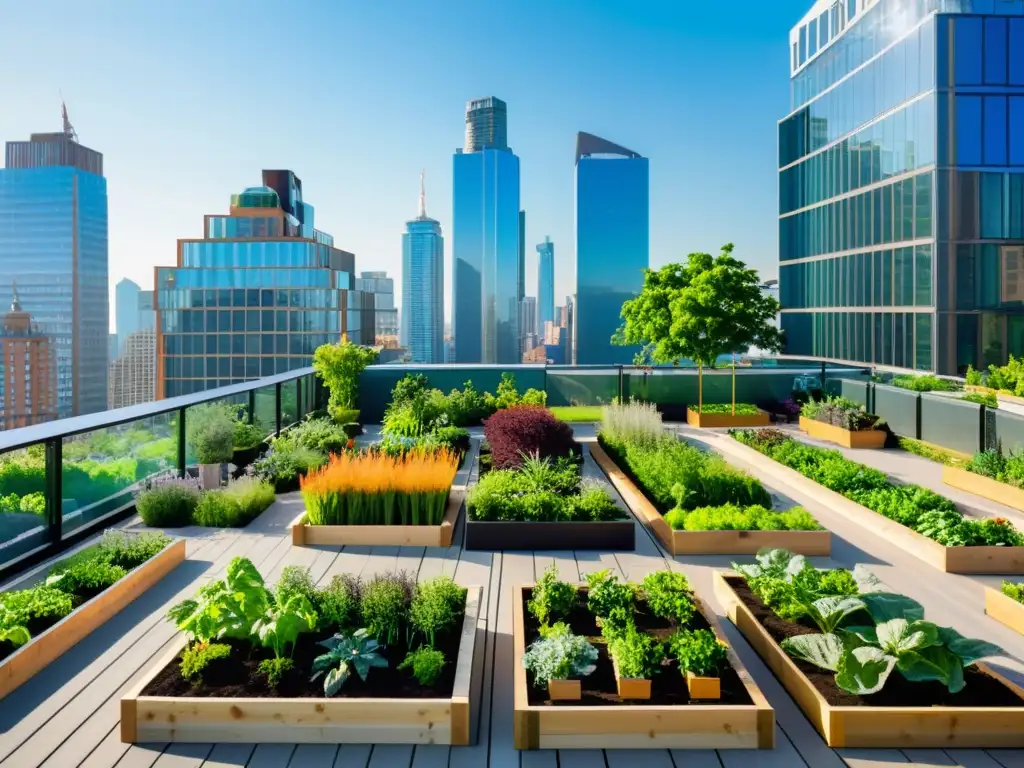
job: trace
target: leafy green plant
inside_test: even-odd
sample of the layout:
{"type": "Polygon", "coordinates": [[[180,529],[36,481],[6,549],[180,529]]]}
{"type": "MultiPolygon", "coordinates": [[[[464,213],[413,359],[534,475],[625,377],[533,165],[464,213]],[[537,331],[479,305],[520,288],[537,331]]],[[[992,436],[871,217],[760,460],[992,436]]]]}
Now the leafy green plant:
{"type": "Polygon", "coordinates": [[[290,440],[299,446],[313,450],[321,454],[328,455],[342,452],[345,448],[349,439],[344,427],[344,422],[336,423],[330,419],[308,419],[292,427],[287,434],[290,440]]]}
{"type": "Polygon", "coordinates": [[[672,656],[677,659],[682,670],[697,676],[716,676],[727,662],[728,654],[727,648],[710,629],[699,629],[697,630],[680,630],[669,638],[668,645],[672,656]]]}
{"type": "Polygon", "coordinates": [[[964,401],[986,406],[991,409],[998,409],[999,405],[997,396],[993,393],[969,392],[959,398],[964,401]]]}
{"type": "Polygon", "coordinates": [[[46,584],[69,594],[88,599],[98,594],[122,579],[128,573],[123,567],[109,563],[105,560],[93,556],[78,561],[51,575],[46,579],[46,584]]]}
{"type": "Polygon", "coordinates": [[[693,593],[685,574],[666,570],[652,573],[644,578],[642,586],[648,608],[653,614],[669,620],[678,625],[683,625],[689,622],[696,610],[693,600],[693,593]]]}
{"type": "Polygon", "coordinates": [[[574,635],[565,624],[558,623],[536,641],[531,644],[523,656],[523,665],[533,676],[535,685],[542,688],[551,680],[566,680],[588,676],[595,671],[598,651],[585,637],[574,635]]]}
{"type": "Polygon", "coordinates": [[[1024,584],[1010,582],[1004,580],[1001,584],[1001,592],[1005,595],[1018,602],[1024,603],[1024,584]]]}
{"type": "Polygon", "coordinates": [[[212,527],[244,527],[273,504],[276,497],[273,485],[269,482],[248,475],[231,482],[227,487],[204,492],[193,514],[194,523],[199,526],[212,527]]]}
{"type": "Polygon", "coordinates": [[[265,676],[269,684],[273,688],[277,688],[282,680],[285,674],[295,668],[294,662],[290,657],[276,656],[274,658],[263,660],[258,666],[258,671],[265,676]]]}
{"type": "Polygon", "coordinates": [[[180,665],[180,671],[183,678],[194,683],[200,680],[205,669],[216,660],[229,658],[231,654],[231,648],[228,644],[201,642],[189,644],[182,653],[182,659],[180,665]]]}
{"type": "Polygon", "coordinates": [[[446,663],[443,653],[428,646],[422,646],[414,651],[409,652],[396,669],[401,670],[411,669],[413,675],[419,684],[426,687],[432,686],[440,676],[446,663]]]}
{"type": "Polygon", "coordinates": [[[361,582],[358,577],[347,574],[336,574],[326,586],[318,590],[312,600],[320,619],[320,628],[327,629],[350,630],[359,619],[361,582]]]}
{"type": "Polygon", "coordinates": [[[234,425],[233,440],[233,446],[235,451],[244,450],[250,450],[260,445],[265,438],[266,434],[265,430],[259,425],[255,423],[251,424],[246,421],[236,421],[234,425]]]}
{"type": "Polygon", "coordinates": [[[757,406],[749,403],[736,403],[734,408],[733,404],[725,403],[717,403],[713,404],[705,403],[700,408],[700,414],[751,416],[757,415],[761,412],[757,406]]]}
{"type": "Polygon", "coordinates": [[[824,621],[833,621],[833,614],[851,608],[848,604],[824,603],[817,606],[817,601],[828,598],[838,598],[857,595],[861,591],[855,574],[859,574],[866,581],[870,575],[862,568],[852,573],[844,569],[826,570],[815,569],[804,556],[793,554],[781,549],[771,549],[758,552],[755,564],[733,564],[734,569],[746,578],[752,592],[780,617],[792,621],[796,621],[806,616],[817,622],[824,621]]]}
{"type": "Polygon", "coordinates": [[[218,464],[230,461],[234,451],[234,440],[236,420],[220,404],[203,404],[194,407],[188,411],[185,421],[187,440],[195,453],[197,461],[201,464],[218,464]]]}
{"type": "Polygon", "coordinates": [[[161,552],[173,540],[163,533],[149,532],[136,534],[115,530],[109,530],[104,533],[96,547],[96,557],[102,559],[111,564],[129,570],[139,566],[161,552]]]}
{"type": "Polygon", "coordinates": [[[966,384],[972,386],[978,386],[982,385],[982,373],[979,371],[974,369],[972,365],[969,364],[966,373],[966,384]]]}
{"type": "Polygon", "coordinates": [[[273,589],[274,603],[281,605],[286,604],[293,596],[302,596],[315,607],[318,601],[318,590],[312,578],[309,568],[297,565],[289,565],[283,569],[273,589]]]}
{"type": "Polygon", "coordinates": [[[917,376],[911,375],[898,375],[893,377],[889,383],[893,386],[918,392],[930,392],[934,391],[945,392],[955,391],[959,388],[954,381],[943,379],[931,374],[917,376]]]}
{"type": "Polygon", "coordinates": [[[354,670],[365,682],[370,669],[374,667],[387,668],[387,662],[378,652],[378,641],[370,636],[370,632],[364,627],[347,636],[339,634],[320,642],[321,646],[327,648],[328,652],[319,656],[314,660],[312,681],[325,674],[324,691],[327,697],[335,696],[354,670]]]}
{"type": "Polygon", "coordinates": [[[606,569],[601,571],[587,574],[586,578],[588,586],[587,603],[589,610],[596,616],[602,618],[608,618],[616,608],[624,609],[630,616],[634,608],[635,596],[635,587],[628,583],[621,583],[615,574],[606,569]]]}
{"type": "Polygon", "coordinates": [[[277,658],[290,657],[294,650],[294,645],[301,633],[314,630],[317,625],[317,615],[309,599],[303,594],[293,594],[284,602],[275,601],[267,609],[263,617],[253,624],[251,633],[257,637],[262,645],[272,650],[277,658]]]}
{"type": "Polygon", "coordinates": [[[942,464],[959,467],[965,465],[970,459],[956,452],[910,438],[899,437],[899,446],[904,450],[932,461],[942,464]]]}
{"type": "Polygon", "coordinates": [[[33,634],[37,634],[71,613],[74,608],[74,601],[71,595],[50,586],[39,585],[28,589],[0,592],[0,631],[9,631],[17,627],[24,627],[33,634]]]}
{"type": "Polygon", "coordinates": [[[341,411],[358,408],[359,378],[364,369],[378,360],[379,353],[376,349],[354,345],[344,337],[341,343],[322,345],[314,351],[313,364],[314,370],[330,392],[328,409],[333,418],[340,415],[341,411]]]}
{"type": "Polygon", "coordinates": [[[576,587],[559,579],[557,567],[552,563],[533,587],[531,598],[526,606],[531,614],[544,626],[548,625],[552,618],[564,618],[570,613],[576,603],[577,595],[576,587]]]}
{"type": "Polygon", "coordinates": [[[796,507],[780,512],[776,512],[758,505],[744,508],[734,505],[724,505],[720,507],[704,507],[689,511],[678,507],[664,516],[666,521],[673,530],[701,531],[724,530],[822,530],[820,525],[804,507],[796,507]]]}
{"type": "Polygon", "coordinates": [[[290,439],[283,436],[273,442],[267,453],[250,465],[249,470],[255,476],[272,484],[277,492],[285,492],[298,489],[298,477],[327,463],[327,455],[299,445],[290,439]]]}
{"type": "Polygon", "coordinates": [[[458,585],[448,576],[439,576],[421,583],[416,587],[409,607],[408,618],[410,625],[428,639],[430,645],[435,646],[437,634],[454,629],[464,610],[467,591],[458,585]]]}
{"type": "Polygon", "coordinates": [[[609,652],[616,662],[619,678],[649,679],[658,671],[665,656],[664,645],[655,638],[638,630],[633,624],[627,624],[624,629],[609,641],[609,652]]]}
{"type": "Polygon", "coordinates": [[[413,583],[405,572],[397,574],[384,574],[376,576],[364,586],[360,598],[360,611],[363,623],[371,635],[387,644],[392,644],[397,640],[404,625],[414,589],[413,583]]]}
{"type": "Polygon", "coordinates": [[[264,620],[273,603],[273,597],[266,588],[262,577],[251,561],[237,556],[229,563],[225,578],[201,587],[196,597],[173,606],[167,615],[178,628],[192,636],[193,641],[208,642],[224,638],[251,640],[257,623],[264,620]]]}
{"type": "Polygon", "coordinates": [[[7,622],[4,618],[0,617],[0,643],[9,643],[16,648],[23,645],[31,640],[31,635],[29,631],[26,627],[19,625],[6,626],[7,622]]]}
{"type": "Polygon", "coordinates": [[[194,512],[200,500],[200,491],[198,482],[191,478],[172,478],[168,477],[151,481],[136,497],[136,509],[143,521],[149,527],[179,527],[191,524],[194,512]]]}

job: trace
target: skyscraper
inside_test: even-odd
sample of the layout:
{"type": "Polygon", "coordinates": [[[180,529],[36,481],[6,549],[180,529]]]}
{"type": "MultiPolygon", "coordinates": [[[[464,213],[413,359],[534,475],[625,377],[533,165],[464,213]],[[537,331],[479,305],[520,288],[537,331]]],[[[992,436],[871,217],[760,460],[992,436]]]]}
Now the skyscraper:
{"type": "Polygon", "coordinates": [[[338,342],[344,333],[352,343],[372,344],[374,340],[373,296],[355,290],[354,254],[335,248],[333,237],[314,228],[314,207],[303,201],[301,181],[290,171],[263,171],[263,186],[252,187],[232,196],[229,215],[206,215],[203,239],[179,239],[176,266],[155,268],[157,327],[157,396],[173,397],[309,366],[317,346],[338,342]]]}
{"type": "Polygon", "coordinates": [[[0,367],[0,429],[4,430],[43,423],[57,418],[56,376],[54,355],[50,337],[42,332],[29,313],[22,308],[17,287],[12,283],[12,299],[10,309],[0,320],[0,353],[2,360],[0,367]]]}
{"type": "Polygon", "coordinates": [[[576,161],[576,290],[573,311],[573,359],[576,364],[632,364],[636,349],[611,345],[611,338],[621,324],[620,315],[622,304],[639,293],[643,284],[643,270],[649,266],[649,168],[647,159],[632,151],[582,131],[577,136],[576,161]]]}
{"type": "Polygon", "coordinates": [[[389,349],[394,349],[400,347],[399,318],[399,313],[394,301],[394,280],[388,276],[386,271],[361,272],[356,284],[357,289],[365,294],[373,294],[375,321],[374,325],[375,345],[389,349]]]}
{"type": "Polygon", "coordinates": [[[153,328],[138,329],[128,336],[119,356],[110,363],[109,378],[108,407],[112,409],[150,402],[156,399],[156,334],[153,328]]]}
{"type": "Polygon", "coordinates": [[[507,107],[505,102],[495,97],[488,97],[469,101],[466,108],[466,131],[464,152],[473,153],[485,149],[508,150],[507,137],[507,107]]]}
{"type": "Polygon", "coordinates": [[[518,244],[519,247],[518,260],[518,297],[521,302],[526,295],[525,290],[525,258],[526,226],[526,214],[525,210],[519,210],[519,217],[518,244]]]}
{"type": "Polygon", "coordinates": [[[538,344],[537,305],[536,297],[525,296],[520,303],[520,314],[519,321],[521,337],[521,354],[524,356],[532,350],[538,344]]]}
{"type": "Polygon", "coordinates": [[[403,236],[402,309],[402,339],[413,363],[444,363],[444,247],[440,223],[426,215],[424,178],[422,173],[418,217],[406,223],[406,232],[403,236]]]}
{"type": "Polygon", "coordinates": [[[779,124],[780,297],[786,353],[951,374],[1024,354],[1024,316],[1019,276],[1024,265],[1024,61],[1024,25],[1020,3],[951,3],[938,0],[846,0],[836,3],[817,2],[789,35],[791,111],[779,124]]]}
{"type": "Polygon", "coordinates": [[[144,291],[132,280],[125,278],[118,282],[115,288],[115,320],[117,336],[117,345],[118,353],[123,351],[126,339],[137,330],[154,329],[155,315],[153,308],[153,291],[144,291]]]}
{"type": "Polygon", "coordinates": [[[519,306],[519,231],[520,227],[519,158],[506,147],[505,104],[496,98],[470,101],[467,110],[467,152],[456,151],[453,160],[453,320],[456,360],[461,363],[515,364],[520,361],[519,306]],[[470,125],[486,127],[473,130],[474,139],[470,141],[470,125]],[[481,107],[487,101],[491,106],[481,107]]]}
{"type": "Polygon", "coordinates": [[[555,322],[554,285],[554,246],[549,237],[545,237],[545,242],[536,246],[538,254],[538,286],[537,290],[538,324],[538,329],[543,331],[546,322],[555,322]]]}
{"type": "Polygon", "coordinates": [[[31,135],[29,140],[6,143],[6,167],[0,170],[0,305],[12,304],[11,286],[16,279],[21,306],[30,314],[42,334],[50,338],[56,361],[56,397],[58,417],[62,418],[106,409],[109,317],[107,193],[102,154],[80,144],[64,108],[62,132],[31,135]]]}

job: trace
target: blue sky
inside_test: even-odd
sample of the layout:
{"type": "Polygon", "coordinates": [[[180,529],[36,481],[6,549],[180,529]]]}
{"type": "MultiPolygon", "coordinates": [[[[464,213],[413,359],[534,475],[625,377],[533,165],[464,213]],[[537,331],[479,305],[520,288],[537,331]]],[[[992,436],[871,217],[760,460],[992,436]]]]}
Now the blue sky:
{"type": "Polygon", "coordinates": [[[334,234],[338,246],[355,252],[358,270],[382,269],[399,278],[404,221],[415,216],[420,168],[426,171],[428,213],[441,222],[446,240],[446,278],[450,286],[451,154],[463,142],[465,101],[494,94],[509,103],[509,143],[521,158],[523,207],[527,210],[528,294],[536,294],[536,244],[549,234],[556,244],[556,295],[560,304],[573,285],[573,157],[575,132],[585,129],[651,158],[651,260],[654,267],[733,240],[739,256],[771,278],[776,275],[776,122],[788,109],[787,32],[811,5],[810,0],[628,2],[512,0],[503,3],[457,0],[302,1],[178,0],[174,2],[0,0],[0,140],[23,139],[31,133],[58,129],[61,90],[82,143],[104,153],[109,192],[111,284],[125,276],[151,288],[154,264],[174,264],[176,238],[201,236],[203,214],[226,212],[230,194],[259,182],[261,168],[291,168],[300,176],[319,228],[334,234]]]}

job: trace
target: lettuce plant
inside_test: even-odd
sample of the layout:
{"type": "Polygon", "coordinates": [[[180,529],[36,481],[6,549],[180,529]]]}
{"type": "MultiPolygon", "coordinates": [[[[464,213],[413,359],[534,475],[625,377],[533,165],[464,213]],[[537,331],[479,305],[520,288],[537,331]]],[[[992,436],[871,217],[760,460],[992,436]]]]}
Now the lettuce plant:
{"type": "Polygon", "coordinates": [[[314,660],[312,681],[325,674],[324,691],[327,697],[333,696],[341,689],[353,670],[365,681],[371,667],[386,668],[388,663],[378,652],[379,646],[377,640],[371,637],[367,629],[362,628],[348,636],[337,634],[319,643],[323,647],[328,648],[328,652],[319,656],[314,660]]]}
{"type": "Polygon", "coordinates": [[[545,686],[549,680],[563,680],[587,676],[595,671],[598,652],[585,637],[573,635],[565,624],[558,623],[540,639],[534,642],[527,650],[523,658],[523,666],[532,673],[536,686],[545,686]]]}
{"type": "Polygon", "coordinates": [[[269,607],[263,617],[254,623],[251,630],[263,646],[271,649],[277,658],[289,657],[294,649],[294,645],[300,634],[315,629],[317,624],[317,615],[309,599],[303,594],[294,594],[284,602],[275,604],[269,607]]]}
{"type": "Polygon", "coordinates": [[[168,615],[179,629],[191,635],[194,641],[207,642],[224,638],[251,640],[257,622],[263,620],[273,603],[273,597],[264,584],[262,577],[251,561],[237,556],[229,564],[225,579],[216,581],[201,588],[196,599],[187,600],[171,608],[168,615]]]}

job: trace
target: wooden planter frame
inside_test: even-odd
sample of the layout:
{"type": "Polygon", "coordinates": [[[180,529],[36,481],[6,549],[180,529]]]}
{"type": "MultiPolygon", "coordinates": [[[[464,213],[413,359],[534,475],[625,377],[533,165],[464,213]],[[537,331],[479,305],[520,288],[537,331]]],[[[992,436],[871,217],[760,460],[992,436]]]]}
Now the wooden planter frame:
{"type": "Polygon", "coordinates": [[[686,420],[689,426],[697,428],[743,428],[766,427],[772,426],[770,415],[765,411],[758,408],[758,413],[753,415],[711,414],[703,414],[696,410],[687,407],[686,420]]]}
{"type": "Polygon", "coordinates": [[[881,430],[872,429],[852,431],[801,416],[799,420],[799,429],[812,438],[837,444],[852,449],[880,449],[884,447],[887,439],[887,433],[881,430]]]}
{"type": "Polygon", "coordinates": [[[985,586],[985,613],[996,620],[1020,634],[1024,635],[1024,605],[1005,595],[998,589],[985,586]]]}
{"type": "MultiPolygon", "coordinates": [[[[581,705],[533,706],[529,704],[526,670],[521,663],[526,650],[525,621],[523,606],[524,590],[533,588],[532,584],[513,586],[514,744],[517,749],[630,748],[770,749],[774,747],[775,718],[774,711],[734,652],[729,648],[729,661],[742,681],[753,703],[749,705],[702,704],[674,706],[630,705],[587,706],[581,705]]],[[[715,616],[698,598],[694,601],[717,636],[724,642],[724,635],[715,616]]]]}
{"type": "Polygon", "coordinates": [[[752,555],[764,548],[780,548],[808,556],[829,556],[831,551],[831,534],[828,530],[816,531],[681,531],[672,529],[661,514],[636,485],[617,465],[598,443],[590,443],[591,454],[635,516],[652,531],[670,555],[702,554],[752,555]]]}
{"type": "Polygon", "coordinates": [[[942,478],[944,483],[953,487],[1002,504],[1020,511],[1024,511],[1024,490],[1011,485],[961,468],[943,465],[942,478]]]}
{"type": "MultiPolygon", "coordinates": [[[[713,576],[715,593],[732,621],[777,677],[831,748],[1024,748],[1024,701],[1021,707],[862,707],[830,705],[788,655],[767,632],[736,594],[725,578],[738,575],[716,571],[713,576]]],[[[1024,691],[988,666],[978,663],[977,667],[998,680],[1019,695],[1024,695],[1024,691]]]]}
{"type": "Polygon", "coordinates": [[[292,546],[340,546],[344,545],[389,546],[451,547],[454,529],[464,502],[466,493],[463,486],[453,486],[449,493],[445,516],[440,525],[433,526],[427,525],[412,526],[394,525],[331,525],[317,526],[309,524],[307,513],[303,512],[291,524],[292,546]]]}
{"type": "MultiPolygon", "coordinates": [[[[71,648],[141,595],[184,561],[186,552],[186,540],[178,537],[150,559],[133,569],[123,578],[80,606],[63,619],[35,637],[0,662],[0,699],[5,697],[71,648]]],[[[91,542],[75,551],[79,552],[95,545],[91,542]]]]}
{"type": "Polygon", "coordinates": [[[450,698],[425,699],[413,698],[219,698],[142,696],[142,691],[180,652],[188,640],[183,634],[150,670],[121,700],[121,742],[126,743],[170,742],[179,743],[227,742],[232,743],[369,743],[470,745],[470,702],[473,677],[473,663],[482,599],[482,587],[468,587],[453,690],[450,698]]]}
{"type": "Polygon", "coordinates": [[[959,574],[1024,574],[1024,547],[977,546],[967,547],[947,547],[835,492],[730,437],[719,445],[749,464],[775,476],[780,480],[809,496],[819,503],[880,537],[888,540],[918,558],[941,571],[959,574]]]}

